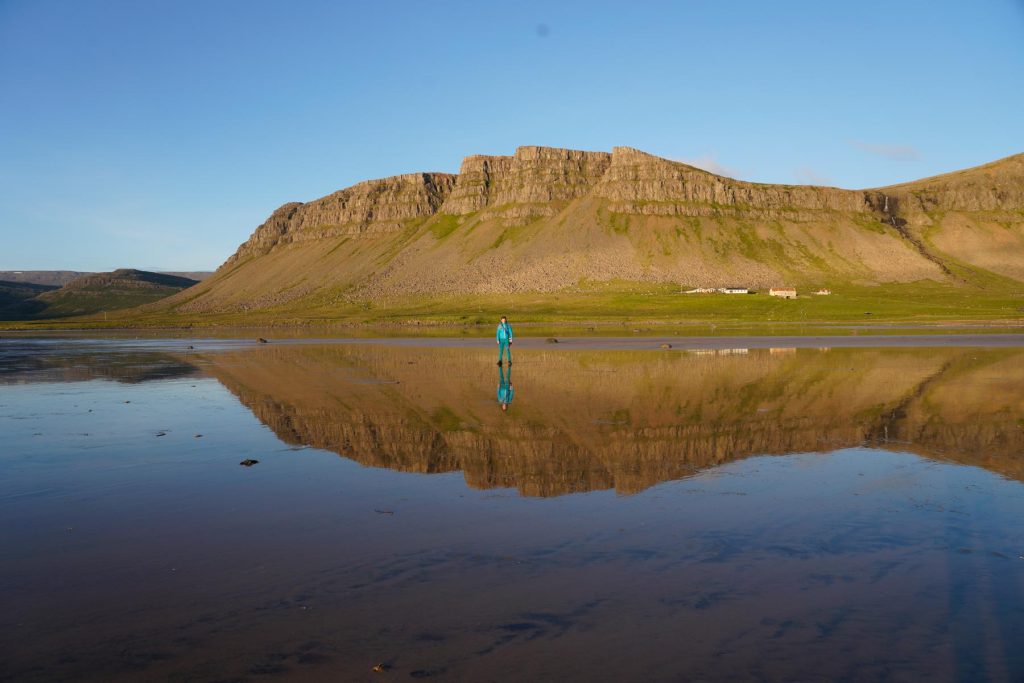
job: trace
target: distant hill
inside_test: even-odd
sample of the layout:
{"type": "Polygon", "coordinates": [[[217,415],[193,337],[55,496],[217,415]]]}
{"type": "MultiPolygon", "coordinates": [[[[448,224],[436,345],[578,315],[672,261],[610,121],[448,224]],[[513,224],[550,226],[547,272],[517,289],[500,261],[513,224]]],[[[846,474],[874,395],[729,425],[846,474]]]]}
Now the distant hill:
{"type": "Polygon", "coordinates": [[[35,299],[38,295],[57,289],[57,287],[26,282],[0,280],[0,320],[18,320],[33,317],[40,311],[46,308],[46,304],[35,299]]]}
{"type": "Polygon", "coordinates": [[[188,292],[146,310],[190,317],[203,314],[269,311],[279,314],[337,310],[404,299],[564,292],[599,283],[671,283],[689,287],[744,286],[764,289],[784,284],[802,286],[867,285],[932,281],[957,286],[1017,288],[1024,279],[1024,154],[972,169],[896,186],[863,190],[743,182],[620,146],[610,153],[521,146],[513,156],[469,156],[458,174],[416,173],[366,181],[307,203],[288,203],[276,210],[213,276],[188,292]]]}
{"type": "Polygon", "coordinates": [[[0,271],[0,281],[15,283],[27,283],[51,286],[55,288],[60,287],[77,278],[91,273],[87,272],[64,270],[28,270],[24,271],[0,271]]]}
{"type": "MultiPolygon", "coordinates": [[[[17,271],[0,271],[0,281],[16,283],[29,283],[59,287],[83,276],[96,274],[90,271],[51,270],[21,270],[17,271]]],[[[213,271],[192,271],[190,272],[162,272],[161,274],[172,275],[200,281],[212,275],[213,271]]]]}
{"type": "Polygon", "coordinates": [[[0,281],[0,319],[15,320],[79,316],[129,308],[157,301],[177,293],[198,283],[197,280],[173,275],[128,269],[122,269],[107,273],[84,274],[59,287],[23,282],[0,281]]]}

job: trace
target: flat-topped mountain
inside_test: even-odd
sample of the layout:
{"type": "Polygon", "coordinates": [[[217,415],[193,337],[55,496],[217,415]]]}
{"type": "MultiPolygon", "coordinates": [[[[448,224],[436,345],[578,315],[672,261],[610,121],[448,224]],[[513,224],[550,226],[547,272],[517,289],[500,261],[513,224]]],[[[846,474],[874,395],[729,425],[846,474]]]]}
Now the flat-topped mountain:
{"type": "Polygon", "coordinates": [[[552,292],[596,282],[672,283],[710,287],[738,283],[751,286],[899,283],[928,280],[952,283],[1024,282],[1024,154],[975,168],[900,185],[862,190],[743,182],[621,146],[609,153],[522,146],[511,156],[469,156],[457,174],[417,173],[363,182],[308,203],[289,203],[276,210],[209,280],[168,302],[177,313],[299,309],[427,295],[552,292]]]}
{"type": "Polygon", "coordinates": [[[80,271],[60,270],[41,271],[35,270],[19,270],[15,271],[0,271],[0,281],[15,283],[20,283],[42,285],[49,287],[60,287],[75,279],[93,273],[80,271]]]}

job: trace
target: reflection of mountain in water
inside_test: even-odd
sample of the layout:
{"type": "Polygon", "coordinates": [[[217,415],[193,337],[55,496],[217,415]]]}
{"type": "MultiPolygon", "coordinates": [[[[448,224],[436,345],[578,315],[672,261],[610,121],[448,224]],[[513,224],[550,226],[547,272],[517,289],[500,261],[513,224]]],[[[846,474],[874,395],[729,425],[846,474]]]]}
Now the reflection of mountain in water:
{"type": "Polygon", "coordinates": [[[126,352],[120,348],[100,349],[88,347],[78,350],[52,344],[27,341],[6,344],[0,351],[0,384],[10,384],[48,382],[71,382],[107,379],[129,384],[186,377],[198,374],[199,370],[195,365],[178,359],[167,353],[152,351],[136,351],[126,352]]]}
{"type": "Polygon", "coordinates": [[[865,443],[984,467],[1024,480],[1024,352],[1016,350],[958,349],[853,349],[776,354],[754,351],[746,355],[702,356],[682,353],[545,351],[521,354],[515,369],[516,403],[504,414],[494,399],[498,378],[491,353],[476,350],[333,346],[274,348],[206,356],[209,370],[285,442],[329,449],[363,464],[413,472],[464,471],[467,482],[476,487],[515,487],[524,494],[544,496],[611,488],[628,493],[750,455],[832,450],[865,443]]]}

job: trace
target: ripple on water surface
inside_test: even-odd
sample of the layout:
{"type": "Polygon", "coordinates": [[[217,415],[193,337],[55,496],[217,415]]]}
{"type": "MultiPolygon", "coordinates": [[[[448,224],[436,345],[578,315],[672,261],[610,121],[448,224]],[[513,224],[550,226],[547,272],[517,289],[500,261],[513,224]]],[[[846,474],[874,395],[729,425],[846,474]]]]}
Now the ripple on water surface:
{"type": "Polygon", "coordinates": [[[273,345],[84,345],[3,341],[0,347],[0,596],[0,680],[324,679],[355,680],[394,675],[456,680],[593,679],[914,680],[1020,680],[1024,675],[1019,635],[1024,620],[1024,350],[1013,348],[727,349],[653,351],[521,349],[512,368],[495,366],[491,349],[321,344],[273,345]]]}

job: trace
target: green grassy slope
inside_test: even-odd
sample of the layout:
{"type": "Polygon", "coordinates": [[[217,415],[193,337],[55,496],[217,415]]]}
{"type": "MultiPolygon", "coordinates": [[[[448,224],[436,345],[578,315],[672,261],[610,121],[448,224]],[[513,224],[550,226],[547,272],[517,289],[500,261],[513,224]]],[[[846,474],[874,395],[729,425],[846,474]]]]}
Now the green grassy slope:
{"type": "Polygon", "coordinates": [[[638,326],[652,332],[684,328],[695,333],[735,331],[745,333],[823,333],[831,324],[879,326],[901,325],[942,326],[957,322],[994,328],[1024,327],[1024,286],[994,290],[924,281],[915,283],[868,286],[847,285],[834,289],[829,297],[802,293],[797,300],[782,300],[761,292],[745,295],[705,294],[686,295],[676,286],[660,284],[602,283],[554,293],[526,293],[515,296],[489,295],[411,296],[380,303],[330,303],[274,307],[256,312],[224,312],[186,318],[160,309],[121,311],[75,318],[66,321],[38,320],[0,325],[9,329],[157,327],[296,327],[367,326],[388,334],[403,329],[429,335],[459,328],[478,328],[489,335],[494,321],[501,315],[508,315],[518,324],[531,323],[535,334],[559,333],[630,332],[638,326]]]}

